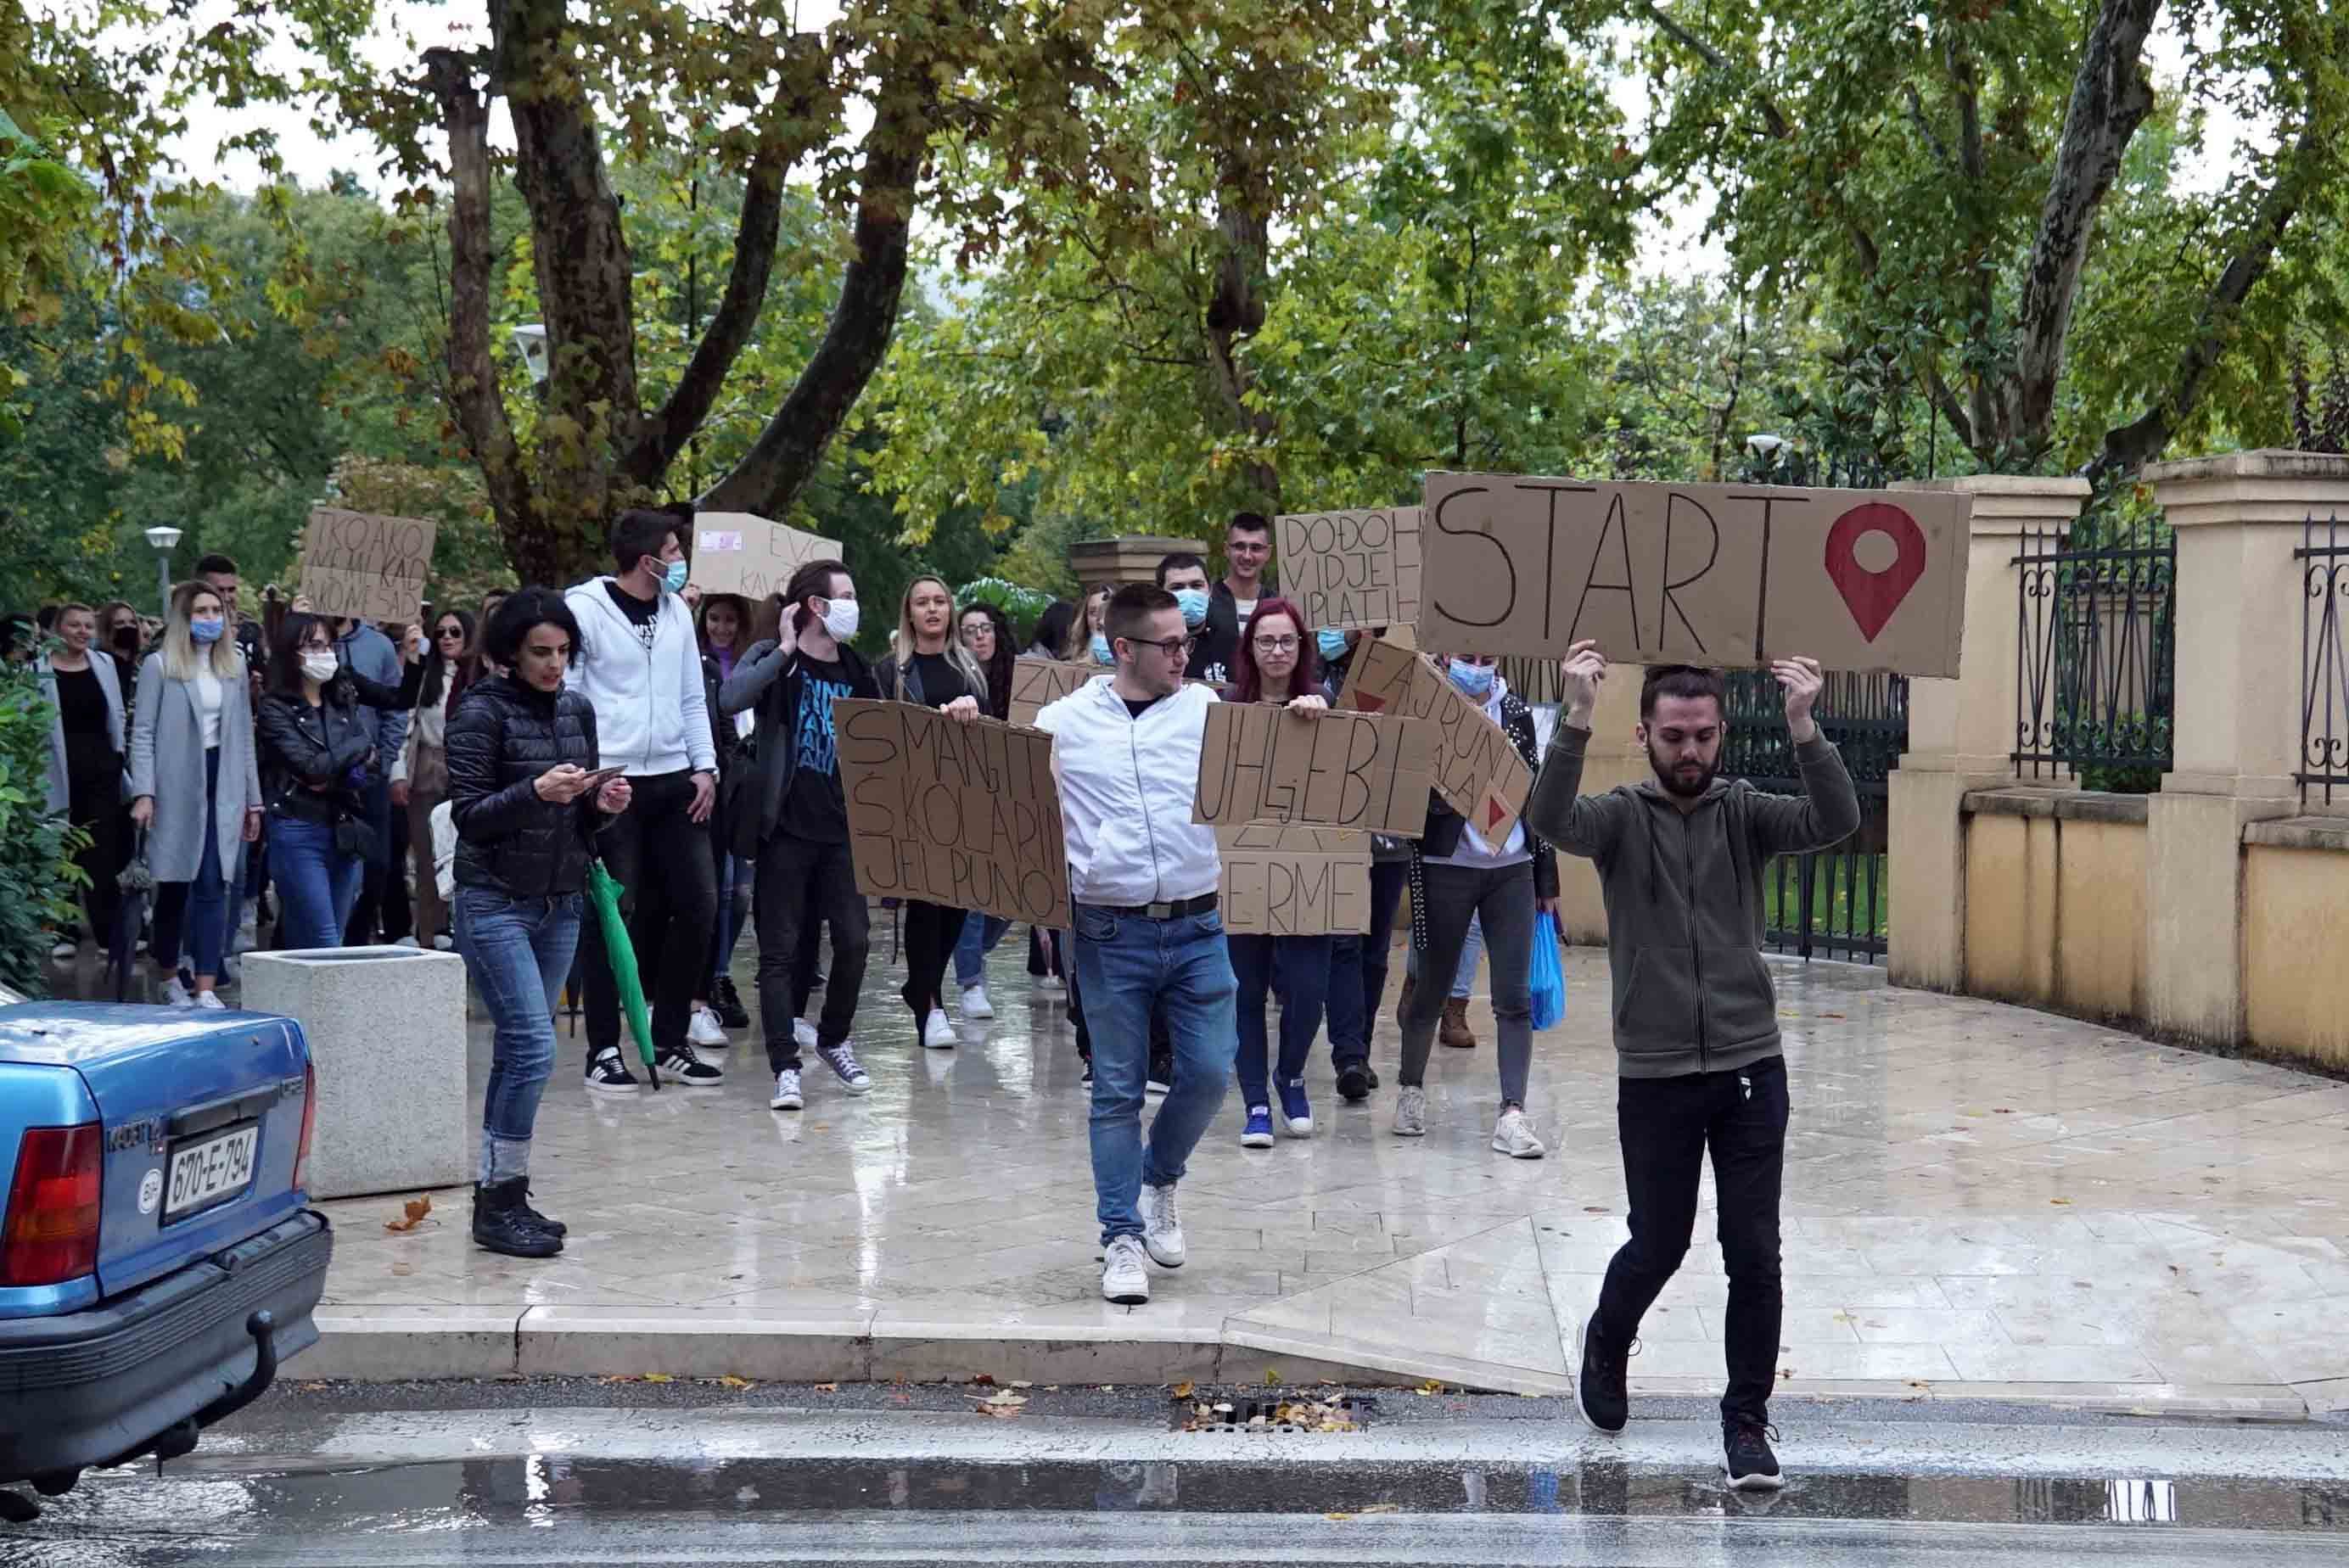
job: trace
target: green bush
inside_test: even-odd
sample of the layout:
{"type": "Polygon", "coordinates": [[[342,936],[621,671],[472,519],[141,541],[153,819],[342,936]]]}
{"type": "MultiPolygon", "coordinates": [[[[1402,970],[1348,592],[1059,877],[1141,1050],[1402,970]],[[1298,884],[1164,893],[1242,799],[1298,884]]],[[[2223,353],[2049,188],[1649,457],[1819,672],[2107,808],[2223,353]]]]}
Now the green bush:
{"type": "Polygon", "coordinates": [[[0,982],[26,995],[46,995],[48,985],[48,953],[57,933],[79,918],[78,895],[88,881],[73,859],[88,843],[86,833],[47,813],[47,774],[55,712],[29,665],[0,667],[0,982]]]}

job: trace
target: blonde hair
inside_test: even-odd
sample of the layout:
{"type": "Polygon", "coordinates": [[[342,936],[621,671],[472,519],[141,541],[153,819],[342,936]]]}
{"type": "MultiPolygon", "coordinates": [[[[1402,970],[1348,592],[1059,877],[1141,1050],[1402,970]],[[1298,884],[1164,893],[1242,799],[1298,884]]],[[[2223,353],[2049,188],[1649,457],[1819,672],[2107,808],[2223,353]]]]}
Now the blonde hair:
{"type": "Polygon", "coordinates": [[[1091,637],[1096,629],[1092,624],[1092,610],[1097,600],[1102,605],[1103,616],[1102,630],[1106,631],[1106,603],[1119,585],[1113,583],[1101,584],[1085,595],[1079,604],[1079,613],[1071,623],[1068,645],[1061,651],[1060,657],[1065,662],[1082,662],[1091,660],[1091,637]]]}
{"type": "Polygon", "coordinates": [[[957,635],[953,591],[943,579],[932,574],[920,574],[909,581],[901,598],[900,624],[891,650],[902,672],[910,668],[918,650],[918,641],[912,623],[911,603],[915,592],[925,583],[935,583],[948,598],[950,613],[942,655],[963,676],[971,692],[978,696],[983,707],[988,701],[988,684],[985,675],[957,635]]]}
{"type": "Polygon", "coordinates": [[[226,599],[209,584],[199,581],[178,583],[171,593],[160,651],[163,671],[171,679],[187,681],[196,678],[202,664],[209,664],[210,673],[224,681],[241,681],[245,674],[244,662],[228,618],[233,612],[226,599]],[[189,630],[194,599],[200,595],[212,596],[222,604],[223,634],[204,652],[200,650],[189,630]]]}

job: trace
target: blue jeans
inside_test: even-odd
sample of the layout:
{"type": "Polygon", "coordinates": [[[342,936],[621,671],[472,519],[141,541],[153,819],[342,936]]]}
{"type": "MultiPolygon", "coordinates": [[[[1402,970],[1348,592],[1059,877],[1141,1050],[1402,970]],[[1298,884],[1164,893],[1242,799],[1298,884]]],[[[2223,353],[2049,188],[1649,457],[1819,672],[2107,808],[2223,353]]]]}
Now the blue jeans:
{"type": "Polygon", "coordinates": [[[1268,1042],[1266,1003],[1277,969],[1286,1005],[1281,1014],[1278,1078],[1283,1085],[1301,1077],[1320,1025],[1330,978],[1331,937],[1326,936],[1234,935],[1228,938],[1231,963],[1238,985],[1237,1068],[1246,1108],[1269,1105],[1267,1073],[1268,1042]]]}
{"type": "MultiPolygon", "coordinates": [[[[487,887],[460,886],[454,913],[455,942],[493,1023],[493,1053],[482,1111],[485,1139],[528,1143],[543,1088],[557,1056],[553,1011],[572,965],[580,932],[583,901],[579,893],[516,899],[487,887]]],[[[484,1160],[485,1179],[493,1162],[484,1160]]]]}
{"type": "Polygon", "coordinates": [[[1408,861],[1374,861],[1371,869],[1371,926],[1368,935],[1343,934],[1332,937],[1328,1017],[1332,1062],[1340,1068],[1350,1063],[1368,1063],[1372,1024],[1380,1006],[1386,980],[1393,924],[1409,872],[1408,861]]]}
{"type": "Polygon", "coordinates": [[[1090,1146],[1103,1241],[1143,1233],[1137,1207],[1141,1185],[1172,1185],[1184,1174],[1186,1159],[1220,1109],[1227,1084],[1237,988],[1219,913],[1162,921],[1079,904],[1073,910],[1075,959],[1092,1053],[1094,1077],[1090,1125],[1090,1146]],[[1174,1082],[1143,1140],[1140,1130],[1154,1006],[1163,1003],[1176,1057],[1174,1082]]]}
{"type": "Polygon", "coordinates": [[[343,947],[345,930],[360,889],[364,866],[359,857],[337,852],[334,825],[280,814],[272,823],[269,838],[270,870],[280,901],[280,946],[289,951],[343,947]]]}
{"type": "Polygon", "coordinates": [[[966,919],[953,954],[957,985],[964,988],[981,984],[985,980],[984,960],[999,943],[1011,923],[1007,919],[973,911],[966,919]]]}

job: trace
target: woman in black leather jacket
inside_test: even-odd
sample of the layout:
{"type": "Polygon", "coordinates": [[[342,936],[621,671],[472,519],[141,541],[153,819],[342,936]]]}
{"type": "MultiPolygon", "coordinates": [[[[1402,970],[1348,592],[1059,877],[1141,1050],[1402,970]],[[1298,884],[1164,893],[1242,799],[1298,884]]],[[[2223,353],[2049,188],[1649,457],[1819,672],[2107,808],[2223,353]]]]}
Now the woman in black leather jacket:
{"type": "Polygon", "coordinates": [[[446,748],[452,822],[457,832],[455,940],[493,1022],[493,1055],[487,1088],[471,1234],[479,1245],[511,1256],[548,1257],[560,1251],[565,1228],[528,1205],[528,1158],[536,1109],[557,1052],[552,1014],[576,948],[594,836],[630,803],[630,788],[625,777],[595,778],[598,757],[595,712],[586,698],[562,684],[580,648],[580,628],[560,593],[528,586],[505,600],[482,634],[485,659],[506,672],[476,681],[448,719],[446,748]]]}
{"type": "Polygon", "coordinates": [[[338,947],[363,878],[361,793],[376,764],[376,735],[357,707],[402,711],[416,707],[425,665],[412,654],[400,686],[387,686],[339,665],[331,621],[297,612],[286,616],[269,664],[268,687],[256,710],[257,758],[269,825],[269,865],[281,903],[277,945],[293,951],[338,947]]]}

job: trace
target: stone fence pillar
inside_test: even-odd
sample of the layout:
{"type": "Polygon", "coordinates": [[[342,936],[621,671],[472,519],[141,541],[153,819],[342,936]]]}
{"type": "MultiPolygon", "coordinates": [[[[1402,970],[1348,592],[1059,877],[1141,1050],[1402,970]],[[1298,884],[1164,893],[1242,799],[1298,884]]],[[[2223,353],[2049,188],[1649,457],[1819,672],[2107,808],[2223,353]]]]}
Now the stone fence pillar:
{"type": "Polygon", "coordinates": [[[1945,991],[1964,986],[1965,876],[1962,802],[1967,790],[2012,783],[2020,670],[2017,629],[2018,573],[2013,562],[2033,533],[2060,538],[2076,520],[2091,490],[2086,481],[2072,478],[1982,475],[1895,483],[1890,489],[1951,491],[1972,496],[1960,676],[1953,679],[1916,678],[1909,685],[1909,746],[1889,782],[1889,882],[1894,889],[1887,970],[1893,983],[1945,991]]]}
{"type": "Polygon", "coordinates": [[[1197,539],[1144,535],[1132,535],[1079,542],[1070,548],[1070,564],[1087,597],[1100,585],[1155,581],[1155,569],[1161,558],[1172,552],[1187,552],[1206,557],[1206,544],[1197,539]]]}
{"type": "Polygon", "coordinates": [[[2294,559],[2306,519],[2349,512],[2349,457],[2261,449],[2147,466],[2144,473],[2178,538],[2173,767],[2147,803],[2147,1020],[2159,1028],[2209,1043],[2233,1044],[2244,1037],[2242,831],[2252,821],[2296,814],[2300,748],[2302,563],[2294,559]]]}

